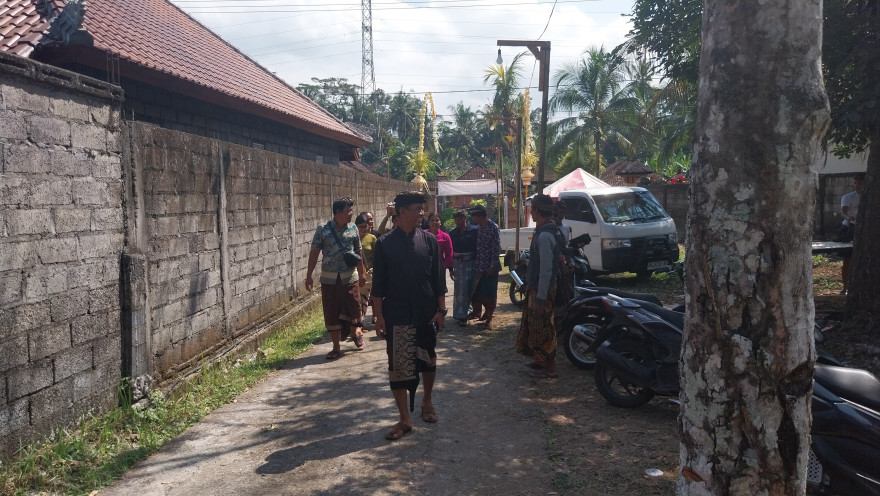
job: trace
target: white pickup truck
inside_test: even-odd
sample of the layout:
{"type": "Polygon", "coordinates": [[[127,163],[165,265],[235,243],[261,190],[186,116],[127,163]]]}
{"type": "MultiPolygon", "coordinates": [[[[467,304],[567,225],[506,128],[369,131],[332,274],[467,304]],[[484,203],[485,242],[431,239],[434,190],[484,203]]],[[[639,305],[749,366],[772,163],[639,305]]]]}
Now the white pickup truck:
{"type": "MultiPolygon", "coordinates": [[[[582,249],[589,260],[591,272],[604,273],[633,272],[643,276],[665,269],[680,258],[675,223],[649,191],[638,187],[608,187],[604,188],[571,190],[560,192],[559,200],[566,204],[565,224],[571,226],[573,238],[585,233],[590,235],[592,242],[582,249]]],[[[502,252],[516,253],[516,229],[503,229],[500,236],[502,252]]],[[[529,249],[534,227],[520,228],[519,250],[529,249]]]]}

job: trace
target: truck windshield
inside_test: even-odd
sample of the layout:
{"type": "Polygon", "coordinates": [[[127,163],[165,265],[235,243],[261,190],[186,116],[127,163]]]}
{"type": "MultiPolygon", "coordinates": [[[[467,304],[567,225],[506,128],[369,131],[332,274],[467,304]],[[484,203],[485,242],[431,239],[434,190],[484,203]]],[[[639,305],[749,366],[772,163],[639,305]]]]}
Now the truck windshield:
{"type": "Polygon", "coordinates": [[[609,223],[640,222],[647,222],[667,218],[667,214],[650,192],[644,191],[633,191],[604,196],[594,196],[597,207],[604,220],[609,223]]]}

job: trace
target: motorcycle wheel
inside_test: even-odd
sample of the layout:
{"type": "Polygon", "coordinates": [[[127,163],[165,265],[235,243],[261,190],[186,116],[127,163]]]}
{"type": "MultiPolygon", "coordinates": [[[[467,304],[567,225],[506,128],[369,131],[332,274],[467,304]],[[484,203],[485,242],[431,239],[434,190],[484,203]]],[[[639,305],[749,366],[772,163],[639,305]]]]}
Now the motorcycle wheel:
{"type": "MultiPolygon", "coordinates": [[[[583,370],[590,370],[594,369],[596,362],[595,353],[586,351],[592,342],[586,342],[576,336],[574,332],[574,325],[564,330],[563,339],[563,347],[566,355],[572,364],[576,367],[583,370]]],[[[587,329],[585,333],[588,336],[594,336],[602,326],[595,322],[585,322],[577,325],[579,325],[587,329]]]]}
{"type": "MultiPolygon", "coordinates": [[[[654,392],[650,389],[633,384],[617,376],[613,370],[600,360],[597,360],[595,366],[594,376],[597,389],[607,402],[613,406],[624,408],[635,408],[643,405],[653,398],[654,392]]],[[[613,350],[638,363],[642,363],[646,360],[641,354],[641,348],[638,342],[627,340],[622,340],[610,344],[613,350]]]]}
{"type": "Polygon", "coordinates": [[[515,283],[511,281],[509,291],[509,295],[511,303],[518,307],[522,307],[524,304],[526,296],[526,292],[522,290],[522,288],[515,283]]]}

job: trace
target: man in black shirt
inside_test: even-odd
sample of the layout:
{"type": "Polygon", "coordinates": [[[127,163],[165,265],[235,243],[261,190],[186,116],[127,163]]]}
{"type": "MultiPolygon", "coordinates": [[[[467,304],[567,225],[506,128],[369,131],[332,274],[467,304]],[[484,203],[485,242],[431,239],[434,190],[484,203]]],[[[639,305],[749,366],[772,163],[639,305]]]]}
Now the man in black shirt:
{"type": "Polygon", "coordinates": [[[467,224],[465,210],[461,209],[454,212],[454,220],[456,227],[449,232],[453,247],[453,271],[449,272],[454,282],[454,295],[453,316],[461,326],[466,325],[468,316],[472,308],[470,304],[473,287],[472,285],[474,273],[473,268],[479,229],[475,226],[467,224]]]}
{"type": "Polygon", "coordinates": [[[445,276],[436,239],[431,233],[418,229],[424,216],[426,199],[420,192],[398,194],[395,198],[395,208],[398,215],[397,228],[379,238],[374,248],[372,297],[377,335],[386,337],[390,385],[401,418],[386,434],[386,439],[395,441],[413,429],[409,412],[414,408],[414,395],[420,381],[420,372],[424,382],[421,419],[426,422],[437,422],[431,396],[436,370],[436,336],[443,328],[446,314],[445,297],[446,289],[445,276]],[[407,407],[407,390],[410,394],[409,411],[407,407]]]}

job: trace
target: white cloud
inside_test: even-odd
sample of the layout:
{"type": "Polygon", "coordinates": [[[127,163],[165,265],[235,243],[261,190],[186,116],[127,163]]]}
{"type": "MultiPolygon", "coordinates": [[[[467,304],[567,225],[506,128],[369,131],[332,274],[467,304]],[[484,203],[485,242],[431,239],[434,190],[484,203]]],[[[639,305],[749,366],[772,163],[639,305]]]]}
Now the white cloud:
{"type": "MultiPolygon", "coordinates": [[[[494,63],[497,52],[496,39],[535,40],[547,28],[540,40],[551,40],[551,74],[564,62],[574,60],[590,47],[602,45],[609,49],[622,42],[630,28],[627,18],[620,16],[632,10],[632,0],[558,0],[551,17],[552,0],[488,0],[426,1],[372,0],[374,66],[377,86],[390,93],[398,91],[433,92],[437,113],[446,113],[448,107],[460,101],[476,109],[490,101],[493,92],[481,82],[485,69],[494,63]]],[[[257,2],[238,0],[203,2],[188,0],[175,0],[176,4],[240,50],[293,85],[310,82],[311,78],[344,77],[356,84],[361,84],[361,0],[261,0],[257,2]]],[[[525,80],[537,87],[538,68],[527,58],[525,80]]],[[[501,52],[506,61],[525,48],[504,47],[501,52]]]]}

